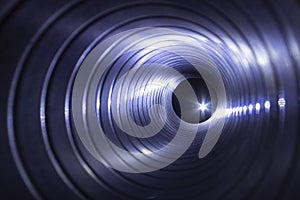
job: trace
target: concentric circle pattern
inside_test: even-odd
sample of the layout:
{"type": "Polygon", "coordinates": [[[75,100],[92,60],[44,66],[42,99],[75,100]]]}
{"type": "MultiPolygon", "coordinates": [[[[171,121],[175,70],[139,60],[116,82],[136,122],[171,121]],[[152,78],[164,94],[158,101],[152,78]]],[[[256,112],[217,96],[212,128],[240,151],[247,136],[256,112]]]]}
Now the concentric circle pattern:
{"type": "Polygon", "coordinates": [[[1,4],[0,11],[0,117],[1,130],[0,139],[1,170],[0,185],[0,199],[209,199],[300,199],[300,172],[300,101],[300,2],[295,0],[195,1],[191,0],[139,1],[74,1],[60,0],[54,1],[12,0],[1,4]]]}

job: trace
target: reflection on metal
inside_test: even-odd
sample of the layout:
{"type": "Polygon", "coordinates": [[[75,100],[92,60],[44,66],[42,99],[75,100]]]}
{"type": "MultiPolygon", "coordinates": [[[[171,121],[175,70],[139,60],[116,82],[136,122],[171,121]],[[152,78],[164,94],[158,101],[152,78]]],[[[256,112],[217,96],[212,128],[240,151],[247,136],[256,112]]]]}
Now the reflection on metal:
{"type": "Polygon", "coordinates": [[[265,0],[197,1],[193,0],[133,1],[106,1],[102,0],[80,1],[27,1],[11,0],[2,2],[0,9],[0,120],[1,126],[0,145],[1,170],[0,189],[2,198],[17,199],[132,199],[267,199],[299,199],[300,171],[299,97],[300,57],[300,1],[288,0],[281,1],[265,0]],[[204,79],[207,91],[193,83],[190,79],[204,79]],[[182,82],[183,91],[176,92],[182,82]],[[172,104],[176,100],[180,102],[180,106],[172,104]]]}

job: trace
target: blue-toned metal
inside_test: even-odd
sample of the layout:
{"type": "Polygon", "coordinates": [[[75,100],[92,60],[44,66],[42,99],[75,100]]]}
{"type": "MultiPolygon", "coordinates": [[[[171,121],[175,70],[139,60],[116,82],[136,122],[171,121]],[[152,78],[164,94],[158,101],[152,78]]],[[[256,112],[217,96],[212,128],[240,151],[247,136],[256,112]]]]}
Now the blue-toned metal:
{"type": "Polygon", "coordinates": [[[300,199],[300,165],[299,104],[300,98],[300,2],[295,0],[195,1],[191,0],[139,1],[69,1],[65,0],[45,1],[24,1],[12,0],[0,5],[0,116],[1,131],[0,138],[0,198],[7,199],[231,199],[300,199]],[[135,156],[136,160],[122,156],[110,160],[114,154],[104,154],[102,142],[92,141],[96,150],[92,152],[83,138],[89,134],[97,138],[99,133],[95,131],[98,126],[102,128],[106,138],[119,148],[135,156]],[[182,139],[184,148],[177,143],[173,143],[182,122],[188,140],[182,139]],[[187,79],[195,91],[196,101],[193,94],[184,89],[175,91],[187,79]],[[89,60],[93,52],[99,53],[93,59],[99,59],[99,66],[89,60]],[[96,65],[94,74],[89,68],[88,63],[96,65]],[[127,168],[118,168],[118,158],[127,168]],[[151,129],[141,129],[151,123],[155,122],[151,129]],[[175,93],[179,94],[179,102],[174,103],[175,93]],[[105,68],[102,75],[98,77],[100,71],[105,68]],[[101,65],[106,60],[110,65],[101,65]],[[150,107],[159,104],[156,110],[150,107]],[[94,51],[100,46],[101,51],[94,51]]]}

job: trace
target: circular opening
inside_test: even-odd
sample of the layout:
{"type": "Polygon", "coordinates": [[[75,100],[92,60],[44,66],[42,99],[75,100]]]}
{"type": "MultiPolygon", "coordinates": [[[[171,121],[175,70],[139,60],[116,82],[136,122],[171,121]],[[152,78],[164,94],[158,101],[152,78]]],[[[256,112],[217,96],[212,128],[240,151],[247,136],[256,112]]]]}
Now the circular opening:
{"type": "Polygon", "coordinates": [[[211,100],[208,88],[205,82],[202,78],[190,78],[181,82],[175,89],[172,96],[172,105],[176,115],[184,121],[189,123],[193,123],[194,124],[203,122],[210,118],[214,110],[212,106],[211,100]],[[188,115],[184,116],[181,115],[181,107],[177,97],[176,98],[175,93],[178,94],[182,94],[186,95],[182,98],[181,103],[185,105],[184,106],[185,112],[189,114],[188,115]],[[185,88],[184,85],[188,82],[193,89],[194,90],[190,92],[182,91],[186,89],[185,88]],[[196,95],[197,99],[197,102],[193,102],[195,101],[191,99],[196,95]]]}

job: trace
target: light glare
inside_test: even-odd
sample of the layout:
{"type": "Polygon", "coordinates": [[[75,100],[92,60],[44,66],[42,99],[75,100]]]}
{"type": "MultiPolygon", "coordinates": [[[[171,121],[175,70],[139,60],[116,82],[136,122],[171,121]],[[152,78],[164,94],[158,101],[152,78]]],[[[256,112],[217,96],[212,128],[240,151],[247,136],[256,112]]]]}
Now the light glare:
{"type": "Polygon", "coordinates": [[[270,102],[271,101],[266,101],[264,104],[265,109],[270,109],[270,105],[271,107],[270,102]]]}
{"type": "Polygon", "coordinates": [[[202,112],[207,110],[207,105],[204,103],[200,103],[199,106],[199,110],[203,111],[202,112]]]}
{"type": "Polygon", "coordinates": [[[284,98],[283,98],[279,98],[278,103],[279,107],[283,108],[284,106],[285,108],[286,102],[284,98]]]}

